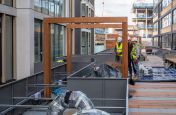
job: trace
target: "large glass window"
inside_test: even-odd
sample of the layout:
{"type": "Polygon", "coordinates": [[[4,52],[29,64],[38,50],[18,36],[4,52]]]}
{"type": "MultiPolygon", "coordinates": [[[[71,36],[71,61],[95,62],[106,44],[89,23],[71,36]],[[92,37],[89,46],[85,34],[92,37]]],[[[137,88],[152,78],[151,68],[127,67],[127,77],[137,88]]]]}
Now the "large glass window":
{"type": "Polygon", "coordinates": [[[153,45],[154,47],[158,47],[158,37],[154,37],[153,40],[153,45]]]}
{"type": "Polygon", "coordinates": [[[154,31],[158,31],[158,22],[154,23],[154,29],[153,27],[154,31]]]}
{"type": "Polygon", "coordinates": [[[171,13],[167,15],[163,18],[162,19],[162,28],[164,28],[171,25],[172,21],[171,16],[172,18],[171,14],[171,13]]]}
{"type": "Polygon", "coordinates": [[[162,8],[164,8],[168,6],[172,1],[173,0],[163,0],[162,3],[162,8]]]}
{"type": "Polygon", "coordinates": [[[174,34],[173,37],[172,46],[173,44],[173,49],[176,50],[176,34],[174,34]]]}
{"type": "Polygon", "coordinates": [[[86,4],[82,4],[81,16],[82,15],[84,18],[86,15],[86,4]]]}
{"type": "Polygon", "coordinates": [[[34,9],[39,12],[41,12],[42,4],[42,0],[34,0],[34,9]]]}
{"type": "Polygon", "coordinates": [[[2,15],[0,15],[0,82],[1,84],[2,76],[2,15]]]}
{"type": "Polygon", "coordinates": [[[4,4],[9,6],[13,6],[13,0],[4,0],[4,4]]]}
{"type": "Polygon", "coordinates": [[[59,17],[60,13],[60,6],[59,3],[60,5],[60,0],[55,0],[55,17],[59,17]]]}
{"type": "Polygon", "coordinates": [[[34,27],[35,25],[34,30],[34,42],[35,46],[34,44],[35,52],[35,63],[36,63],[42,62],[42,21],[35,19],[35,23],[34,27]]]}
{"type": "Polygon", "coordinates": [[[176,24],[176,10],[174,10],[173,13],[173,23],[176,24]]]}
{"type": "Polygon", "coordinates": [[[169,48],[170,50],[172,42],[172,38],[171,35],[165,35],[163,36],[162,37],[162,48],[169,48]]]}
{"type": "Polygon", "coordinates": [[[52,51],[52,61],[55,62],[58,60],[58,57],[64,56],[64,34],[65,36],[64,31],[64,26],[59,25],[55,24],[51,24],[51,35],[52,43],[51,41],[52,51]]]}
{"type": "Polygon", "coordinates": [[[63,0],[34,0],[34,7],[35,11],[41,12],[48,15],[49,14],[51,16],[60,17],[64,17],[65,15],[64,16],[65,12],[65,8],[64,10],[65,6],[65,1],[63,0]]]}
{"type": "Polygon", "coordinates": [[[13,79],[13,17],[11,16],[6,15],[6,16],[5,20],[6,19],[5,23],[6,27],[5,32],[5,48],[6,52],[5,50],[6,54],[5,52],[6,61],[5,64],[6,62],[6,69],[5,67],[6,73],[6,79],[7,81],[13,79]]]}
{"type": "Polygon", "coordinates": [[[60,0],[60,15],[58,16],[63,17],[65,16],[65,8],[64,10],[65,6],[65,0],[60,0]]]}
{"type": "Polygon", "coordinates": [[[64,17],[65,15],[64,16],[65,12],[64,8],[65,4],[64,0],[55,0],[55,17],[64,17]]]}
{"type": "Polygon", "coordinates": [[[158,9],[159,11],[158,7],[158,5],[153,11],[153,15],[154,17],[158,16],[158,9]]]}
{"type": "Polygon", "coordinates": [[[81,54],[83,55],[87,55],[91,53],[91,33],[90,32],[82,31],[81,34],[82,34],[81,41],[81,54]]]}
{"type": "Polygon", "coordinates": [[[54,9],[55,6],[54,1],[55,0],[49,0],[49,15],[54,16],[55,7],[54,9]]]}
{"type": "Polygon", "coordinates": [[[81,43],[81,54],[83,55],[87,55],[88,53],[88,32],[82,32],[81,43]]]}
{"type": "Polygon", "coordinates": [[[48,0],[42,0],[42,13],[48,14],[49,12],[49,4],[48,0]]]}

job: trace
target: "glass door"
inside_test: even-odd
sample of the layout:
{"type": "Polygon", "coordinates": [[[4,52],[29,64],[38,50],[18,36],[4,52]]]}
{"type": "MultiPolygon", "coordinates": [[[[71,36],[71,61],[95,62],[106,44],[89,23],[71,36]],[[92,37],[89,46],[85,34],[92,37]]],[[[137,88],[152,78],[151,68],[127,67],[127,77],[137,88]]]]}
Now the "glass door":
{"type": "Polygon", "coordinates": [[[0,84],[2,81],[2,15],[0,13],[0,84]]]}
{"type": "Polygon", "coordinates": [[[81,43],[81,54],[84,55],[88,55],[88,32],[82,32],[81,43]]]}
{"type": "Polygon", "coordinates": [[[6,29],[5,32],[5,52],[6,52],[4,56],[6,57],[6,60],[5,65],[6,63],[5,73],[6,81],[12,80],[13,78],[13,17],[8,15],[6,15],[5,20],[6,29]]]}

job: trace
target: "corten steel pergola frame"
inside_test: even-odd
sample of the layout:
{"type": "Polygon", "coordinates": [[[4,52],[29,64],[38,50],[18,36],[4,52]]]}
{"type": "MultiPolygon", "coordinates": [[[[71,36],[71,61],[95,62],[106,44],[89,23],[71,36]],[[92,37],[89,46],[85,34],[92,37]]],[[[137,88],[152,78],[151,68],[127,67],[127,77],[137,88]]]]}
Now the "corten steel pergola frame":
{"type": "MultiPolygon", "coordinates": [[[[51,82],[51,47],[50,32],[50,28],[49,24],[57,23],[61,24],[60,23],[66,24],[67,34],[67,66],[66,68],[68,73],[70,74],[72,71],[72,29],[79,28],[122,28],[122,34],[123,32],[122,39],[123,48],[122,52],[123,56],[121,67],[122,67],[122,76],[123,78],[127,78],[128,74],[128,38],[128,18],[126,17],[76,17],[72,18],[45,18],[43,22],[44,28],[44,53],[43,57],[44,61],[43,60],[44,78],[44,84],[50,84],[51,82]]],[[[45,97],[49,97],[51,93],[49,87],[46,86],[44,92],[45,97]]]]}

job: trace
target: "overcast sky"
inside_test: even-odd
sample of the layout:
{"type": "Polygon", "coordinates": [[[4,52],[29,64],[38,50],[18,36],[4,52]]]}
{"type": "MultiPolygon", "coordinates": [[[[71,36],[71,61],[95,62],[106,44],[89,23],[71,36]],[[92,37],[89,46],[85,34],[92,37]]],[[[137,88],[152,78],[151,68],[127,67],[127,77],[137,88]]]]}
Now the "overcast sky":
{"type": "Polygon", "coordinates": [[[132,24],[132,0],[100,0],[95,0],[95,11],[96,16],[100,16],[101,18],[103,12],[103,16],[108,17],[108,16],[112,16],[116,17],[119,16],[123,16],[128,17],[129,21],[129,24],[132,24]],[[104,1],[104,12],[103,9],[103,1],[104,1]]]}

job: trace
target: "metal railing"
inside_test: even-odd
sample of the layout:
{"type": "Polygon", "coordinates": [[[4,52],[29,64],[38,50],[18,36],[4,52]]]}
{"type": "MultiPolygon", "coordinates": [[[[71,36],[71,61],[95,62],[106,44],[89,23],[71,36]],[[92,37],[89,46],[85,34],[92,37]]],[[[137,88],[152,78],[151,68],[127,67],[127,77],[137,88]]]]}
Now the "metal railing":
{"type": "Polygon", "coordinates": [[[133,6],[133,8],[153,8],[153,3],[134,3],[133,6]]]}

